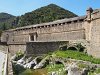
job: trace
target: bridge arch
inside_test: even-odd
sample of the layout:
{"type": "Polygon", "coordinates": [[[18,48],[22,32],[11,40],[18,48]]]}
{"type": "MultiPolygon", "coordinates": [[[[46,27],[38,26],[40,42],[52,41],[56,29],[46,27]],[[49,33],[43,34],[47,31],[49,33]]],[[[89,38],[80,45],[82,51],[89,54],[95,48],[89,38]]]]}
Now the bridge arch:
{"type": "Polygon", "coordinates": [[[78,48],[74,46],[70,46],[66,49],[69,50],[73,50],[77,51],[78,49],[78,48]]]}

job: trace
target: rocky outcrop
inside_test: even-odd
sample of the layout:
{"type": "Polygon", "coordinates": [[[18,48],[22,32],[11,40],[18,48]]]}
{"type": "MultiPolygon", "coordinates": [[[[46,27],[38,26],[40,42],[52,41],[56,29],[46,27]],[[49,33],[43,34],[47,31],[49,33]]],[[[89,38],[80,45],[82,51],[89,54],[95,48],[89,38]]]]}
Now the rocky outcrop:
{"type": "Polygon", "coordinates": [[[60,69],[60,67],[58,71],[53,71],[48,73],[51,75],[61,75],[63,71],[65,73],[66,71],[66,75],[88,75],[89,70],[93,69],[91,70],[95,69],[94,70],[97,68],[100,68],[96,66],[100,65],[98,64],[93,64],[90,62],[86,61],[78,60],[67,58],[63,58],[55,57],[55,55],[51,56],[49,55],[44,58],[42,59],[41,58],[43,58],[39,56],[34,58],[30,57],[26,58],[27,57],[22,57],[20,60],[16,61],[13,60],[13,62],[23,67],[23,68],[34,69],[40,69],[45,67],[49,64],[50,65],[55,66],[55,64],[59,64],[57,65],[62,64],[64,65],[64,67],[60,69]],[[38,60],[40,59],[41,59],[42,60],[38,60]]]}
{"type": "Polygon", "coordinates": [[[86,68],[80,69],[76,63],[72,63],[67,67],[68,75],[88,75],[88,70],[86,68]]]}
{"type": "Polygon", "coordinates": [[[42,58],[38,56],[39,57],[34,58],[33,60],[28,63],[27,62],[24,66],[24,68],[29,68],[29,69],[37,65],[38,63],[37,59],[42,58]]]}
{"type": "Polygon", "coordinates": [[[81,75],[81,73],[78,68],[78,66],[74,63],[75,64],[71,64],[67,67],[68,73],[68,75],[81,75]]]}

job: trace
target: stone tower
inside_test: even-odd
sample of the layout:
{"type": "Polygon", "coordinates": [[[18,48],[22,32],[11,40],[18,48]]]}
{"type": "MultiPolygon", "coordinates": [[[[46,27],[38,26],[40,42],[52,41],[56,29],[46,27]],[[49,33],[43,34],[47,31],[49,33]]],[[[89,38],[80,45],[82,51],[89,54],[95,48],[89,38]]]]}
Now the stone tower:
{"type": "Polygon", "coordinates": [[[98,9],[94,10],[91,8],[90,7],[87,11],[87,13],[86,17],[87,15],[86,19],[85,26],[84,24],[86,31],[86,40],[89,41],[88,55],[89,54],[90,54],[96,57],[100,57],[100,10],[98,9]]]}

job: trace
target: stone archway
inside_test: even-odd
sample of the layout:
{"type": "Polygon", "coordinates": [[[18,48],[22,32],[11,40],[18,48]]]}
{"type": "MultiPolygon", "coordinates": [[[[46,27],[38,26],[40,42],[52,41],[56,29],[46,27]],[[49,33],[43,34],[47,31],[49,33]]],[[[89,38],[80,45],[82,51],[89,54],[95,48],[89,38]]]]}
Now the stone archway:
{"type": "Polygon", "coordinates": [[[67,50],[73,50],[81,52],[83,52],[85,48],[81,43],[77,43],[75,44],[69,44],[67,48],[67,50]]]}
{"type": "Polygon", "coordinates": [[[66,49],[68,50],[73,50],[77,51],[79,49],[75,48],[77,47],[71,46],[66,49]]]}

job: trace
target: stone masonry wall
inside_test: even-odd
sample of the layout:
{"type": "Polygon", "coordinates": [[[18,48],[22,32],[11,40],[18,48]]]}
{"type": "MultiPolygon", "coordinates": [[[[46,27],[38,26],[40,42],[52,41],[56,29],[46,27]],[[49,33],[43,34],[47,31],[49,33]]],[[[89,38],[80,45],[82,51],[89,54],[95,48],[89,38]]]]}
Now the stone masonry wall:
{"type": "Polygon", "coordinates": [[[90,47],[90,51],[89,49],[88,53],[91,54],[96,57],[100,57],[100,19],[96,19],[98,20],[94,20],[90,23],[92,23],[91,28],[91,34],[90,47]]]}
{"type": "Polygon", "coordinates": [[[66,44],[69,42],[67,41],[63,41],[61,42],[28,42],[27,45],[26,50],[26,54],[31,55],[35,55],[48,54],[46,53],[52,52],[58,50],[61,45],[66,44]]]}
{"type": "MultiPolygon", "coordinates": [[[[85,27],[88,27],[85,29],[87,33],[84,34],[88,34],[86,35],[87,36],[87,39],[86,40],[88,40],[89,43],[90,43],[87,52],[88,52],[88,54],[92,55],[93,56],[98,58],[100,58],[100,9],[97,10],[97,9],[91,12],[89,12],[91,14],[86,16],[90,16],[90,19],[85,22],[85,27]],[[88,35],[88,36],[87,35],[88,35]]],[[[92,9],[91,9],[92,10],[92,9]]],[[[89,11],[89,10],[88,11],[89,11]]]]}
{"type": "Polygon", "coordinates": [[[38,29],[37,36],[37,41],[66,41],[71,40],[84,39],[85,37],[85,32],[82,25],[83,25],[83,21],[81,24],[81,22],[79,23],[74,23],[68,24],[57,26],[52,27],[43,29],[42,27],[39,31],[38,29]]]}
{"type": "Polygon", "coordinates": [[[75,20],[75,21],[69,23],[65,23],[66,21],[64,23],[62,22],[64,24],[58,23],[57,23],[51,26],[49,25],[42,27],[36,27],[32,28],[32,27],[28,29],[24,29],[20,30],[17,29],[17,30],[12,31],[12,35],[10,32],[9,36],[10,35],[8,40],[8,44],[14,44],[18,43],[21,44],[25,44],[27,42],[32,41],[34,40],[31,40],[30,35],[30,34],[34,34],[32,35],[36,36],[36,40],[33,41],[39,41],[45,42],[50,41],[61,41],[76,40],[85,39],[85,30],[83,26],[84,26],[84,22],[82,18],[82,21],[75,20]]]}
{"type": "Polygon", "coordinates": [[[10,45],[8,46],[9,50],[9,51],[12,57],[15,53],[16,55],[16,52],[21,51],[21,52],[25,52],[26,48],[26,45],[21,45],[15,44],[17,45],[13,44],[15,45],[10,45]]]}

